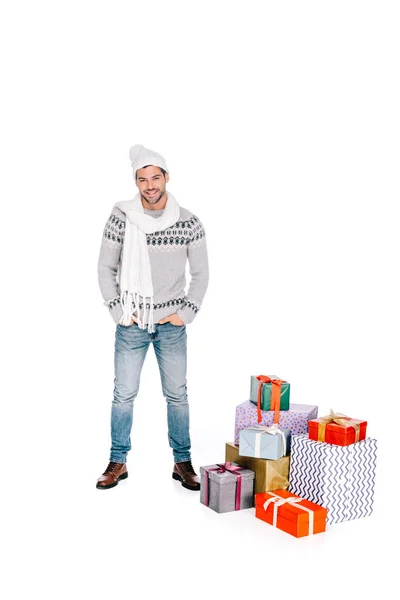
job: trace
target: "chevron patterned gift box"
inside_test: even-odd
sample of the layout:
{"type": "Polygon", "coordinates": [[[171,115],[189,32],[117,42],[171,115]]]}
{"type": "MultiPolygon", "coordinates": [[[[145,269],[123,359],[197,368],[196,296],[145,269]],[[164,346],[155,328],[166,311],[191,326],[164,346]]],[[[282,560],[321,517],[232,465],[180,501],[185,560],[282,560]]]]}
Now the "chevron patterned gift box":
{"type": "Polygon", "coordinates": [[[332,524],[367,516],[372,513],[374,492],[377,450],[377,443],[375,439],[369,438],[348,446],[340,446],[311,440],[305,435],[292,435],[290,470],[289,475],[289,491],[327,508],[328,512],[327,523],[332,524]]]}

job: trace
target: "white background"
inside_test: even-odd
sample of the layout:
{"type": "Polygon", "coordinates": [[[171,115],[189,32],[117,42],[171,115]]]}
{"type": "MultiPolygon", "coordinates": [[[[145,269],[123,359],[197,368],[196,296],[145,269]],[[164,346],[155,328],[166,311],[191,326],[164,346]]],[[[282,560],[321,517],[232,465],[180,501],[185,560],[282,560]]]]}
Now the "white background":
{"type": "Polygon", "coordinates": [[[1,122],[3,358],[2,383],[2,543],[7,556],[2,584],[3,598],[73,598],[147,597],[155,593],[172,598],[257,597],[272,593],[304,599],[318,593],[323,598],[385,595],[395,576],[387,544],[395,539],[398,516],[386,499],[399,488],[394,443],[398,428],[398,227],[395,212],[399,197],[399,11],[397,2],[315,1],[90,2],[13,2],[1,10],[2,99],[1,122]],[[370,518],[331,526],[325,534],[298,540],[255,519],[253,510],[219,515],[199,504],[199,497],[171,480],[172,454],[167,442],[166,415],[154,353],[149,350],[135,407],[128,480],[110,491],[97,491],[94,484],[108,462],[110,405],[112,396],[114,324],[102,302],[97,280],[97,260],[104,226],[114,202],[130,198],[136,193],[128,156],[129,148],[137,142],[164,154],[170,169],[169,188],[181,204],[199,216],[207,231],[211,280],[201,311],[188,329],[189,355],[188,387],[191,412],[192,455],[195,467],[224,460],[224,443],[233,439],[235,406],[248,398],[250,374],[273,373],[291,382],[291,402],[317,404],[321,416],[331,408],[368,421],[368,434],[380,441],[375,512],[370,518]]]}

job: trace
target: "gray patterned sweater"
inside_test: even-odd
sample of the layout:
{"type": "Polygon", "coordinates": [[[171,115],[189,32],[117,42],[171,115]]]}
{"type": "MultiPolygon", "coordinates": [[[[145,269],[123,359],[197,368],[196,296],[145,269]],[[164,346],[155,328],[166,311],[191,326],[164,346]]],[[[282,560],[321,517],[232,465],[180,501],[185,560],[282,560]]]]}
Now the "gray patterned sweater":
{"type": "MultiPolygon", "coordinates": [[[[192,322],[200,308],[208,285],[208,259],[204,227],[198,218],[185,208],[180,207],[180,220],[172,226],[164,230],[146,235],[150,261],[154,293],[154,323],[176,312],[185,324],[192,322]],[[185,291],[186,281],[185,272],[188,259],[191,278],[187,295],[185,291]]],[[[126,215],[115,205],[104,229],[98,264],[98,280],[104,303],[109,309],[115,323],[119,323],[122,316],[122,308],[120,302],[120,291],[117,276],[121,267],[121,251],[124,241],[126,215]]],[[[163,209],[159,210],[144,209],[145,213],[155,218],[161,216],[163,209]]]]}

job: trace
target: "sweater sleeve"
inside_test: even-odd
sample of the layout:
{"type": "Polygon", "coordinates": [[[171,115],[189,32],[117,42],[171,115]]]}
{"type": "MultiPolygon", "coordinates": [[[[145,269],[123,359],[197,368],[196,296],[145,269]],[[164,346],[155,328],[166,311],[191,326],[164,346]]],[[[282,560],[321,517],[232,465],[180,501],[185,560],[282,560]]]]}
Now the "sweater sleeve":
{"type": "Polygon", "coordinates": [[[117,281],[117,275],[121,252],[124,240],[125,228],[125,214],[115,206],[111,214],[106,223],[103,234],[98,263],[98,280],[101,293],[105,304],[108,308],[115,323],[119,323],[122,316],[122,309],[120,301],[120,290],[117,281]]]}
{"type": "Polygon", "coordinates": [[[200,309],[204,297],[208,286],[209,278],[208,255],[207,250],[205,230],[203,225],[199,219],[195,216],[195,222],[188,245],[188,258],[191,277],[187,294],[182,305],[176,312],[185,324],[191,323],[200,309]]]}

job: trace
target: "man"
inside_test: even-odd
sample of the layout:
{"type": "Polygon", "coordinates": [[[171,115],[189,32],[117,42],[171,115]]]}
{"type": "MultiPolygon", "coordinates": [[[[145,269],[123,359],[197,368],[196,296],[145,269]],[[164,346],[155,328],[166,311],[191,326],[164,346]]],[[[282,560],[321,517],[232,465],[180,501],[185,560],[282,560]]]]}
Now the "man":
{"type": "Polygon", "coordinates": [[[191,464],[189,424],[189,411],[186,382],[187,350],[186,325],[192,322],[199,310],[208,285],[208,260],[204,227],[196,216],[180,206],[174,197],[166,188],[169,178],[169,172],[164,158],[160,154],[136,144],[129,152],[138,193],[133,200],[118,202],[113,208],[104,230],[98,265],[99,284],[103,298],[116,324],[114,364],[115,368],[114,391],[111,415],[111,451],[108,466],[97,482],[97,489],[109,489],[128,476],[126,464],[127,453],[131,448],[131,434],[134,400],[138,392],[141,371],[149,345],[153,344],[159,368],[163,392],[167,402],[168,436],[174,459],[173,477],[189,490],[200,490],[200,481],[191,464]],[[188,259],[191,277],[188,293],[185,294],[185,267],[188,259]]]}

